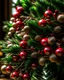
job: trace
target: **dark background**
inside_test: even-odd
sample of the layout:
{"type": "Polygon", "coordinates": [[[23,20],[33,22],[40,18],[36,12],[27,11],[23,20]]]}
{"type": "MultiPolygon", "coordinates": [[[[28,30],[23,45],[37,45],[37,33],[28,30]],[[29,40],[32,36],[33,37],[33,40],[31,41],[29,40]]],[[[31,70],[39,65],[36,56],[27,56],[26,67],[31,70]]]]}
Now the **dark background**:
{"type": "MultiPolygon", "coordinates": [[[[3,24],[4,26],[3,21],[5,21],[9,20],[11,16],[12,6],[12,0],[0,0],[0,40],[3,40],[5,35],[5,32],[3,30],[3,24]]],[[[0,80],[10,80],[8,79],[1,79],[1,77],[3,77],[3,76],[9,78],[7,77],[9,76],[5,75],[2,76],[2,73],[0,71],[0,80]]]]}
{"type": "Polygon", "coordinates": [[[9,19],[11,16],[12,3],[12,0],[0,0],[0,40],[4,39],[5,33],[4,33],[2,28],[3,26],[3,21],[9,20],[9,19]]]}

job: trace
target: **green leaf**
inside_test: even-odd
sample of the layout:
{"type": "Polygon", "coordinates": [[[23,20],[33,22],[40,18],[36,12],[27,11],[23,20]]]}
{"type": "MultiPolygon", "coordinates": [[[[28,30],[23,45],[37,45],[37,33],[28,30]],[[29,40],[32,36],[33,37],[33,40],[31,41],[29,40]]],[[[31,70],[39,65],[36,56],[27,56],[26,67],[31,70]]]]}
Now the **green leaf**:
{"type": "Polygon", "coordinates": [[[14,37],[18,40],[22,40],[22,37],[17,35],[18,34],[14,34],[14,37]]]}
{"type": "Polygon", "coordinates": [[[12,27],[12,24],[7,21],[2,22],[9,27],[8,28],[12,27]]]}
{"type": "Polygon", "coordinates": [[[43,76],[42,71],[43,73],[43,67],[40,66],[40,67],[36,69],[33,73],[31,77],[31,80],[43,80],[43,76]]]}
{"type": "Polygon", "coordinates": [[[58,9],[62,12],[64,12],[63,7],[64,9],[64,3],[62,1],[58,0],[53,0],[51,1],[53,5],[55,5],[57,9],[58,9]]]}
{"type": "Polygon", "coordinates": [[[57,67],[55,63],[47,62],[44,67],[43,70],[43,80],[49,80],[56,79],[57,67]],[[54,67],[53,68],[53,66],[54,66],[54,67]]]}

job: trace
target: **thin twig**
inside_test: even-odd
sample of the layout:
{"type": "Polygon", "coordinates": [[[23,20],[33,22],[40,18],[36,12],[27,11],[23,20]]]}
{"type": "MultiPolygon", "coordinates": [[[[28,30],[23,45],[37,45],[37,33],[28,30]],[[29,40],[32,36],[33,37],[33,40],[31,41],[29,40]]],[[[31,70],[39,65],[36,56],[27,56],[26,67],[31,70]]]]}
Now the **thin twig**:
{"type": "Polygon", "coordinates": [[[16,67],[16,71],[17,70],[24,64],[24,60],[17,69],[16,67]]]}

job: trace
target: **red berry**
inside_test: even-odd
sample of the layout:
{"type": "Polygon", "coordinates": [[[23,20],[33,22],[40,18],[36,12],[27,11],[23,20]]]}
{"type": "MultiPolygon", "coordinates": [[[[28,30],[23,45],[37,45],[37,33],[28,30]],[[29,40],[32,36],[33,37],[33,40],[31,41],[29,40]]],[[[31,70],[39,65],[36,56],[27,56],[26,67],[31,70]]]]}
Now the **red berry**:
{"type": "Polygon", "coordinates": [[[44,46],[48,45],[48,38],[44,38],[41,40],[41,44],[44,46]]]}
{"type": "Polygon", "coordinates": [[[24,8],[20,6],[17,6],[16,8],[17,12],[19,12],[20,13],[24,11],[24,8]]]}
{"type": "Polygon", "coordinates": [[[56,20],[57,18],[57,14],[55,12],[53,15],[56,20]]]}
{"type": "Polygon", "coordinates": [[[41,26],[45,26],[47,22],[45,19],[41,19],[40,21],[39,19],[38,25],[41,26]]]}
{"type": "Polygon", "coordinates": [[[50,19],[46,19],[46,20],[48,24],[52,24],[51,20],[50,19]]]}
{"type": "Polygon", "coordinates": [[[32,45],[30,49],[32,50],[30,51],[32,51],[36,50],[35,49],[32,45]]]}
{"type": "Polygon", "coordinates": [[[18,62],[19,60],[19,56],[15,55],[14,56],[13,54],[12,59],[14,62],[18,62]]]}
{"type": "Polygon", "coordinates": [[[20,14],[19,12],[15,12],[12,16],[15,18],[17,18],[21,15],[20,14]]]}
{"type": "Polygon", "coordinates": [[[55,13],[58,14],[59,12],[59,10],[55,10],[55,13]]]}
{"type": "Polygon", "coordinates": [[[23,41],[20,42],[20,47],[25,48],[27,47],[27,42],[23,40],[23,41]]]}
{"type": "Polygon", "coordinates": [[[25,59],[27,55],[28,54],[24,51],[22,51],[21,53],[20,51],[19,57],[20,55],[21,59],[25,59]]]}
{"type": "Polygon", "coordinates": [[[14,79],[19,77],[19,73],[16,71],[14,71],[11,75],[12,79],[13,77],[14,79]]]}
{"type": "Polygon", "coordinates": [[[47,10],[46,12],[45,10],[44,17],[49,18],[53,15],[52,11],[51,10],[47,10]]]}
{"type": "Polygon", "coordinates": [[[36,67],[38,65],[36,63],[32,63],[31,65],[32,67],[36,67]]]}
{"type": "Polygon", "coordinates": [[[55,54],[58,56],[63,56],[64,52],[63,48],[58,48],[55,50],[55,54]]]}
{"type": "Polygon", "coordinates": [[[33,70],[36,69],[37,65],[36,63],[32,63],[31,66],[31,67],[33,70]]]}
{"type": "Polygon", "coordinates": [[[52,54],[52,51],[51,47],[46,47],[44,48],[44,52],[47,56],[48,55],[52,54]]]}
{"type": "Polygon", "coordinates": [[[29,75],[30,74],[27,73],[23,74],[23,79],[29,79],[29,75]]]}
{"type": "Polygon", "coordinates": [[[11,67],[10,65],[6,67],[6,71],[7,73],[11,73],[13,69],[12,66],[11,67]]]}
{"type": "Polygon", "coordinates": [[[23,25],[22,21],[18,20],[16,23],[17,28],[18,27],[21,27],[23,25]]]}

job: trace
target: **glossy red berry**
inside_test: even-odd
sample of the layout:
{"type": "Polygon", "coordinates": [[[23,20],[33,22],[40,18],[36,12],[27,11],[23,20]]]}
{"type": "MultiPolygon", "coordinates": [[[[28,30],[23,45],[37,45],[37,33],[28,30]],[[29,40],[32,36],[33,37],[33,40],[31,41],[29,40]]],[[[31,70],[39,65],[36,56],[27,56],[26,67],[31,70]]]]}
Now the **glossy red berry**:
{"type": "Polygon", "coordinates": [[[19,20],[16,22],[16,26],[19,27],[21,27],[23,24],[23,22],[19,20]]]}
{"type": "Polygon", "coordinates": [[[53,12],[51,10],[47,10],[46,12],[45,10],[44,17],[49,18],[53,15],[53,12]]]}
{"type": "Polygon", "coordinates": [[[24,8],[20,6],[17,6],[16,8],[17,12],[22,13],[24,10],[24,8]]]}
{"type": "Polygon", "coordinates": [[[33,70],[37,68],[37,64],[36,63],[32,63],[31,66],[31,67],[33,70]]]}
{"type": "Polygon", "coordinates": [[[52,24],[51,20],[50,19],[46,19],[46,20],[48,24],[52,24]]]}
{"type": "Polygon", "coordinates": [[[42,20],[39,20],[38,25],[41,26],[45,26],[47,23],[48,22],[44,19],[40,19],[42,20]]]}
{"type": "Polygon", "coordinates": [[[29,79],[29,75],[30,74],[27,73],[23,74],[23,79],[29,79]]]}
{"type": "Polygon", "coordinates": [[[52,54],[52,50],[51,47],[45,47],[44,50],[44,54],[48,55],[52,54]]]}
{"type": "Polygon", "coordinates": [[[21,53],[20,51],[19,57],[20,55],[21,59],[25,59],[27,55],[28,54],[24,51],[22,51],[21,53]]]}
{"type": "Polygon", "coordinates": [[[64,51],[63,48],[58,48],[55,50],[55,54],[58,56],[63,56],[64,55],[64,51]]]}
{"type": "Polygon", "coordinates": [[[32,67],[36,67],[38,65],[36,63],[32,63],[31,65],[32,67]]]}
{"type": "Polygon", "coordinates": [[[27,47],[27,42],[23,40],[20,42],[20,47],[25,48],[27,47]]]}
{"type": "Polygon", "coordinates": [[[19,60],[19,56],[15,55],[14,56],[13,54],[12,59],[14,62],[18,62],[19,60]]]}
{"type": "Polygon", "coordinates": [[[10,65],[6,67],[6,71],[7,73],[11,73],[13,69],[12,66],[11,67],[10,65]]]}
{"type": "Polygon", "coordinates": [[[59,12],[59,10],[55,10],[55,13],[58,14],[59,12]]]}
{"type": "Polygon", "coordinates": [[[47,46],[48,44],[48,38],[44,38],[41,40],[41,44],[44,46],[47,46]]]}
{"type": "Polygon", "coordinates": [[[15,18],[17,18],[21,15],[20,14],[19,12],[15,12],[12,16],[15,18]]]}
{"type": "Polygon", "coordinates": [[[57,18],[57,14],[55,12],[53,15],[56,20],[57,18]]]}
{"type": "Polygon", "coordinates": [[[10,77],[15,79],[19,77],[19,73],[16,71],[15,71],[10,75],[12,76],[10,77]]]}

